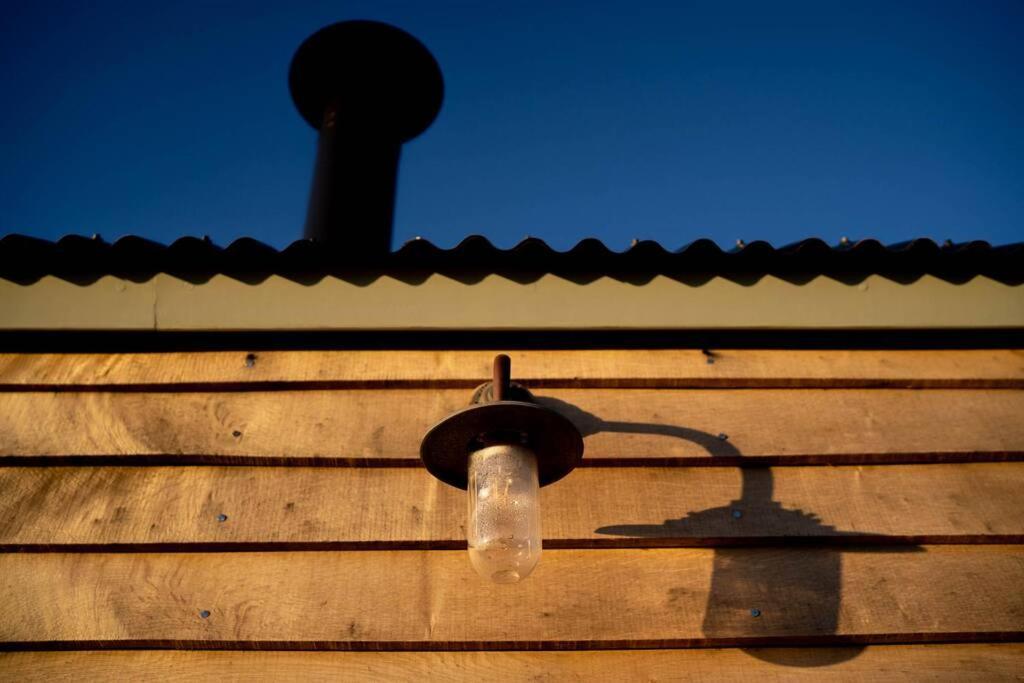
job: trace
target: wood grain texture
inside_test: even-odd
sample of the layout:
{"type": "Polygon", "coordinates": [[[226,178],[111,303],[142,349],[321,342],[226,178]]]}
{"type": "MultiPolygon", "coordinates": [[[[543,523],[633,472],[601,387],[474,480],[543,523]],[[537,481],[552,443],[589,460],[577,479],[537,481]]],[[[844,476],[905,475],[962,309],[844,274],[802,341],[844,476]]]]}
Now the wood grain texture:
{"type": "MultiPolygon", "coordinates": [[[[540,492],[545,544],[548,548],[691,546],[812,541],[848,545],[860,543],[1024,543],[1024,463],[973,463],[963,464],[735,469],[731,468],[584,468],[540,492]]],[[[0,550],[120,547],[173,549],[197,545],[207,548],[464,548],[465,493],[441,483],[420,468],[205,467],[0,467],[0,550]]]]}
{"type": "Polygon", "coordinates": [[[852,648],[780,648],[773,650],[703,649],[679,650],[563,652],[307,652],[105,651],[0,653],[0,676],[10,680],[33,681],[74,680],[78,681],[145,680],[185,681],[214,679],[225,681],[477,681],[679,681],[683,682],[768,680],[831,681],[1019,681],[1024,663],[1024,644],[933,644],[852,648]]]}
{"type": "MultiPolygon", "coordinates": [[[[896,388],[937,387],[1024,388],[1024,352],[1017,350],[840,351],[836,350],[649,350],[512,350],[514,377],[528,386],[649,388],[664,387],[888,387],[896,388]]],[[[0,354],[0,389],[60,389],[231,386],[257,388],[275,385],[329,387],[473,387],[489,378],[492,358],[500,351],[372,351],[285,351],[93,354],[0,354]]]]}
{"type": "Polygon", "coordinates": [[[911,550],[727,549],[549,550],[529,581],[499,588],[477,577],[462,551],[400,551],[136,554],[4,554],[0,556],[0,637],[5,649],[50,648],[104,649],[131,646],[304,649],[536,649],[841,644],[1021,640],[1024,628],[1024,548],[1017,546],[927,546],[911,550]]]}
{"type": "MultiPolygon", "coordinates": [[[[855,463],[915,461],[1018,459],[1024,451],[1024,390],[901,390],[849,389],[739,390],[567,389],[538,393],[541,402],[568,416],[585,434],[585,464],[738,464],[743,460],[760,464],[855,463]]],[[[402,389],[202,393],[0,393],[0,460],[10,465],[26,457],[104,458],[124,462],[379,465],[417,465],[420,438],[432,424],[468,402],[465,390],[402,389]]]]}

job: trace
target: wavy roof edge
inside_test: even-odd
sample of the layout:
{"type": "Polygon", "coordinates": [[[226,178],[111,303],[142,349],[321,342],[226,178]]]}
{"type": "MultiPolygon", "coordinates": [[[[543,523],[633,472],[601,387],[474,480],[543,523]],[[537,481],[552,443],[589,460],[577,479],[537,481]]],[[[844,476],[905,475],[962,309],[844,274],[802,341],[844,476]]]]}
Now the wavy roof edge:
{"type": "MultiPolygon", "coordinates": [[[[415,237],[404,242],[393,254],[416,248],[423,248],[449,253],[462,251],[471,248],[481,248],[502,253],[513,253],[528,249],[538,248],[553,254],[566,255],[582,250],[598,249],[607,254],[622,255],[641,249],[655,249],[666,254],[684,254],[694,249],[711,249],[723,254],[734,254],[766,248],[775,252],[790,253],[810,249],[826,249],[830,251],[855,251],[859,249],[880,247],[891,252],[903,252],[917,249],[961,251],[967,249],[1003,250],[1024,248],[1024,242],[995,245],[983,240],[960,242],[945,240],[941,245],[930,238],[921,238],[885,245],[873,238],[845,241],[837,245],[830,245],[821,238],[809,238],[777,247],[764,240],[757,240],[747,243],[740,241],[731,249],[723,249],[712,239],[700,238],[671,251],[655,240],[634,240],[626,250],[615,251],[596,238],[584,238],[567,250],[556,250],[542,239],[529,236],[507,249],[498,248],[486,236],[475,234],[466,237],[453,247],[444,249],[421,237],[415,237]]],[[[90,235],[68,234],[56,240],[48,240],[28,235],[13,233],[0,236],[0,248],[18,242],[30,242],[38,245],[57,246],[79,245],[84,242],[112,247],[171,249],[184,245],[199,245],[221,251],[253,248],[282,253],[307,246],[324,247],[314,240],[297,239],[281,250],[251,237],[240,237],[221,247],[208,236],[182,236],[167,244],[134,235],[126,235],[109,242],[98,234],[90,235]]]]}
{"type": "Polygon", "coordinates": [[[587,237],[566,251],[557,251],[541,239],[528,237],[509,249],[500,249],[480,234],[469,236],[448,250],[417,237],[392,252],[378,256],[347,252],[344,247],[300,239],[280,250],[252,238],[242,237],[221,248],[208,237],[182,237],[167,245],[130,234],[109,243],[100,236],[68,235],[54,241],[12,233],[0,238],[0,277],[18,281],[31,281],[46,275],[86,278],[110,274],[150,275],[161,272],[179,275],[342,275],[354,272],[534,272],[612,274],[618,273],[675,274],[796,274],[870,273],[919,275],[932,274],[954,280],[982,274],[1012,284],[1024,283],[1024,242],[995,246],[983,241],[939,244],[926,238],[885,245],[873,238],[831,245],[815,237],[776,248],[766,241],[755,241],[726,250],[710,239],[699,239],[671,252],[655,241],[637,240],[626,251],[613,251],[599,240],[587,237]]]}

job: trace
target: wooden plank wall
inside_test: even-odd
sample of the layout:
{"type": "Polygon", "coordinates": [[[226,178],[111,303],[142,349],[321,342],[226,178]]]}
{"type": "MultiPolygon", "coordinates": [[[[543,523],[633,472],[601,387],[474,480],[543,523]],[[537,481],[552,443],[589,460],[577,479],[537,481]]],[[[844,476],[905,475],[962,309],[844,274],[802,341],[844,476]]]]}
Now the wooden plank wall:
{"type": "Polygon", "coordinates": [[[911,351],[605,350],[513,352],[513,376],[579,425],[586,439],[585,466],[542,492],[545,553],[535,574],[516,586],[489,585],[474,575],[464,551],[465,495],[430,478],[417,462],[419,438],[430,425],[462,405],[488,373],[491,351],[226,352],[129,354],[0,354],[0,678],[108,680],[112,677],[336,679],[594,679],[897,678],[1016,680],[1024,664],[1024,354],[1016,350],[911,351]]]}

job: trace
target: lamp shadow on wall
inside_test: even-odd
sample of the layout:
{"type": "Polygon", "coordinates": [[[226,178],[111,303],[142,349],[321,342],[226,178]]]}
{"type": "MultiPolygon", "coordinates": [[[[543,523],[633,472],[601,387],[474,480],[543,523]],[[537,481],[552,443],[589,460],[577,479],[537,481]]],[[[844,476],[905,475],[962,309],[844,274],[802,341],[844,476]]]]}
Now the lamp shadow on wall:
{"type": "MultiPolygon", "coordinates": [[[[655,523],[627,523],[599,527],[594,532],[609,536],[653,539],[689,541],[678,545],[714,545],[713,569],[703,624],[703,635],[712,642],[779,640],[791,636],[796,641],[811,634],[818,641],[836,635],[842,595],[842,554],[859,550],[850,543],[868,544],[873,552],[880,552],[880,545],[893,552],[924,552],[919,546],[895,545],[883,535],[838,530],[822,523],[812,511],[786,508],[773,499],[773,474],[769,467],[740,467],[742,486],[740,497],[722,506],[687,513],[682,517],[655,523]],[[794,553],[787,549],[795,544],[815,546],[814,552],[794,553]]],[[[602,432],[649,434],[673,437],[699,445],[713,457],[739,464],[743,455],[733,443],[706,432],[666,424],[607,421],[561,400],[538,397],[537,401],[571,420],[585,437],[602,432]]],[[[780,665],[806,667],[824,666],[852,659],[862,652],[863,646],[804,648],[756,647],[742,648],[748,655],[780,665]]],[[[670,590],[669,603],[675,598],[670,590]]]]}

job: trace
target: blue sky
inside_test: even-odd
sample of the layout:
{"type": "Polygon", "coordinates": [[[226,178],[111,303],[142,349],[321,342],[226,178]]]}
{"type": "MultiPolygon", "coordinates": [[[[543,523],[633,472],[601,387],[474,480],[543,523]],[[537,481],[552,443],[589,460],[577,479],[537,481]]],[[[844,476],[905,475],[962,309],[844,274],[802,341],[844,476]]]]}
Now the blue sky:
{"type": "Polygon", "coordinates": [[[620,250],[634,238],[657,240],[672,249],[704,236],[724,245],[763,238],[779,246],[809,236],[897,241],[918,237],[1003,243],[1024,240],[1024,2],[432,2],[31,2],[4,0],[0,19],[0,233],[21,232],[54,239],[66,233],[137,234],[166,243],[181,235],[209,235],[221,245],[245,234],[280,247],[301,235],[317,134],[298,117],[287,93],[286,74],[292,51],[312,31],[336,20],[366,18],[391,22],[418,36],[435,54],[446,77],[446,100],[435,125],[403,151],[396,212],[395,245],[417,234],[447,247],[476,232],[507,248],[529,234],[564,249],[591,235],[620,250]]]}

